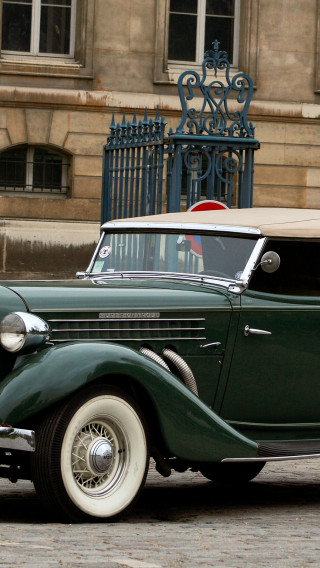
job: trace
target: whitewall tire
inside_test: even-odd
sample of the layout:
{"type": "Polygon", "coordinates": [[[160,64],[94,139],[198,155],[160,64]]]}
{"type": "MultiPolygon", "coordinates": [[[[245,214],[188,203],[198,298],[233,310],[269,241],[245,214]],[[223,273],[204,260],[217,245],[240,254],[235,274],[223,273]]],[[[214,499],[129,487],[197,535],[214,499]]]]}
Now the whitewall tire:
{"type": "Polygon", "coordinates": [[[143,487],[148,467],[149,455],[146,431],[141,413],[136,404],[127,394],[112,387],[95,387],[80,393],[72,400],[44,420],[36,434],[37,449],[33,458],[33,480],[40,498],[58,512],[63,514],[72,520],[80,521],[85,519],[110,520],[125,512],[135,501],[143,487]]]}

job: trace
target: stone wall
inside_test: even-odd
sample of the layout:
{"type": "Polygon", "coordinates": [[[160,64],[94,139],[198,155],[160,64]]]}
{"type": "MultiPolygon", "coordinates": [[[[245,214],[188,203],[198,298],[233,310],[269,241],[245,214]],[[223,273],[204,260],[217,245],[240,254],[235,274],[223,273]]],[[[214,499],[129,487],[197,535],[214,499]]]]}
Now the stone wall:
{"type": "MultiPolygon", "coordinates": [[[[24,89],[15,94],[13,89],[0,87],[0,96],[9,100],[15,97],[16,108],[0,108],[0,151],[15,144],[46,144],[68,153],[71,159],[70,183],[71,191],[67,198],[56,198],[41,196],[20,197],[0,195],[0,218],[19,218],[48,219],[98,222],[100,218],[100,206],[103,145],[105,141],[114,109],[118,109],[115,115],[116,121],[122,121],[122,109],[126,110],[128,119],[132,117],[133,110],[137,109],[139,118],[143,118],[144,106],[148,107],[150,114],[155,114],[157,105],[171,127],[175,128],[181,117],[180,100],[175,96],[144,95],[140,93],[91,93],[90,100],[81,102],[79,93],[62,91],[57,93],[47,89],[38,90],[24,89]],[[26,101],[32,99],[43,108],[26,108],[26,101]]],[[[320,105],[308,103],[282,103],[254,100],[250,108],[249,118],[256,127],[255,134],[261,143],[261,149],[255,153],[254,206],[320,207],[320,105]]],[[[201,106],[201,99],[194,101],[196,108],[201,106]]]]}
{"type": "Polygon", "coordinates": [[[99,238],[99,224],[93,223],[51,222],[38,222],[22,220],[2,220],[0,224],[0,280],[21,279],[48,279],[75,278],[76,272],[85,270],[88,266],[99,238]]]}
{"type": "Polygon", "coordinates": [[[255,154],[254,195],[254,206],[320,208],[320,105],[289,103],[283,104],[254,102],[253,108],[256,118],[252,117],[256,128],[256,137],[260,140],[261,148],[255,154]]]}

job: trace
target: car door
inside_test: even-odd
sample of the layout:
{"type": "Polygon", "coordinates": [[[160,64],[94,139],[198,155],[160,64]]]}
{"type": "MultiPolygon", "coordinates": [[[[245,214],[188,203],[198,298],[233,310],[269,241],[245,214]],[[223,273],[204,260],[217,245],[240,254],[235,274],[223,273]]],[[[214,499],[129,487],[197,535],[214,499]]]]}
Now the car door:
{"type": "Polygon", "coordinates": [[[319,243],[295,243],[292,248],[288,242],[269,246],[280,251],[281,269],[277,274],[254,278],[250,287],[241,297],[241,310],[234,352],[225,394],[221,410],[222,417],[236,423],[275,424],[320,422],[320,374],[319,355],[320,333],[320,285],[318,261],[319,243]]]}

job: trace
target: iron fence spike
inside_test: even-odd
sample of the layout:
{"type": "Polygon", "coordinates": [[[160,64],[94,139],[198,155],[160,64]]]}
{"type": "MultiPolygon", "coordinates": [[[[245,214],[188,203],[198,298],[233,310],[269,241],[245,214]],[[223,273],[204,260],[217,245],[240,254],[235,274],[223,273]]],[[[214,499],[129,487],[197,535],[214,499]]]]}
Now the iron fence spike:
{"type": "Polygon", "coordinates": [[[132,124],[132,126],[137,126],[136,110],[135,108],[134,110],[132,124]]]}

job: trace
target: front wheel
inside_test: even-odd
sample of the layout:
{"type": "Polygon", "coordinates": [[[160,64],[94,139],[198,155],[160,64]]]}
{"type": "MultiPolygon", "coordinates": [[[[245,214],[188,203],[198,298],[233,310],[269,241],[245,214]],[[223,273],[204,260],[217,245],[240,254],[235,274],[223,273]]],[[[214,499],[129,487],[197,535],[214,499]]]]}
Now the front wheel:
{"type": "Polygon", "coordinates": [[[149,456],[148,443],[143,418],[135,402],[126,394],[112,387],[94,387],[80,393],[64,405],[56,409],[43,421],[36,433],[36,450],[32,462],[33,481],[39,497],[57,513],[73,521],[98,520],[110,520],[125,512],[135,501],[143,487],[148,468],[149,456]]]}
{"type": "Polygon", "coordinates": [[[199,470],[203,476],[210,480],[220,484],[231,485],[236,485],[248,482],[258,475],[266,463],[262,461],[258,461],[256,462],[236,462],[212,463],[203,465],[199,470]]]}

